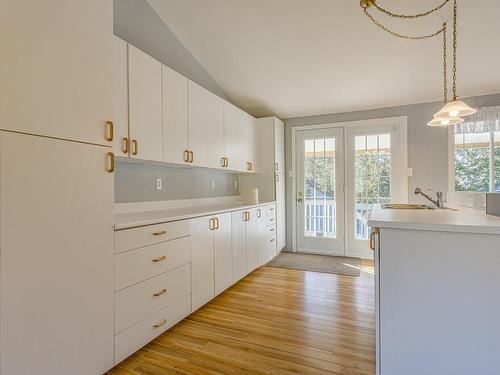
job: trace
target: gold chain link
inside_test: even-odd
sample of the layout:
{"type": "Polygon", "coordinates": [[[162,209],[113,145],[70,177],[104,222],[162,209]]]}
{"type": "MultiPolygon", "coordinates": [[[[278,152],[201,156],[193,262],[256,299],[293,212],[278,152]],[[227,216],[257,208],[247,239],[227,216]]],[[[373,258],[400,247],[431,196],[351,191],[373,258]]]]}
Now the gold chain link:
{"type": "Polygon", "coordinates": [[[445,22],[443,25],[443,66],[444,88],[444,103],[448,103],[448,90],[447,69],[447,25],[445,22]]]}
{"type": "Polygon", "coordinates": [[[428,11],[421,13],[419,13],[412,15],[399,14],[391,12],[381,7],[374,0],[372,3],[373,6],[381,12],[382,12],[387,15],[394,18],[413,19],[427,16],[439,10],[445,5],[449,2],[449,0],[445,0],[443,3],[436,7],[428,11]]]}
{"type": "Polygon", "coordinates": [[[444,28],[442,28],[430,34],[417,36],[402,34],[395,32],[389,29],[385,26],[376,20],[368,11],[366,7],[363,7],[363,10],[366,16],[377,26],[386,32],[387,32],[392,35],[403,39],[416,40],[423,40],[432,38],[444,32],[444,28]]]}

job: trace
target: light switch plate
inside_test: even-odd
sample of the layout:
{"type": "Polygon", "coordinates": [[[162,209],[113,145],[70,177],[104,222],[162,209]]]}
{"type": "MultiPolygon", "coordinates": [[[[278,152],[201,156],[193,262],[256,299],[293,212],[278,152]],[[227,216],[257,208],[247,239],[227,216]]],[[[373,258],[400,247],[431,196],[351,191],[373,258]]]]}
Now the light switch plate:
{"type": "Polygon", "coordinates": [[[412,177],[413,175],[413,168],[408,168],[408,174],[407,172],[408,177],[412,177]]]}
{"type": "Polygon", "coordinates": [[[156,181],[156,190],[162,190],[162,180],[161,178],[157,178],[156,181]]]}

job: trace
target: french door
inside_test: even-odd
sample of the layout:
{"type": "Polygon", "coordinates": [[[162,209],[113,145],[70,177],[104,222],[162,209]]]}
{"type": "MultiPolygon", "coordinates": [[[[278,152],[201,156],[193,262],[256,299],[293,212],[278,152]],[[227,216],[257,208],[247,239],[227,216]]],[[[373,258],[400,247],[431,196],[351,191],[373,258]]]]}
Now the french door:
{"type": "Polygon", "coordinates": [[[368,239],[370,230],[367,224],[368,217],[373,205],[394,202],[407,202],[406,155],[406,128],[397,123],[378,123],[366,125],[365,121],[357,125],[329,127],[296,131],[295,142],[296,167],[295,186],[296,195],[295,224],[295,251],[335,255],[357,256],[369,259],[372,255],[369,249],[368,239]]]}

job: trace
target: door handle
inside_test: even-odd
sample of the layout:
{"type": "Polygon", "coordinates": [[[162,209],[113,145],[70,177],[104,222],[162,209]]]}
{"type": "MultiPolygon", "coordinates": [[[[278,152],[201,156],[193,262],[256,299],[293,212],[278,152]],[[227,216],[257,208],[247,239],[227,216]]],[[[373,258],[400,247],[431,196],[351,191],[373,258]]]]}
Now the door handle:
{"type": "Polygon", "coordinates": [[[106,121],[106,134],[105,139],[110,142],[113,141],[114,135],[114,125],[112,121],[106,121]]]}
{"type": "Polygon", "coordinates": [[[184,160],[185,162],[189,162],[189,150],[184,150],[184,160]]]}
{"type": "Polygon", "coordinates": [[[126,137],[125,136],[122,140],[122,151],[124,154],[128,154],[129,152],[129,139],[126,137]]]}
{"type": "Polygon", "coordinates": [[[376,241],[377,237],[380,233],[380,232],[379,228],[373,228],[373,229],[370,235],[369,244],[371,250],[375,250],[376,246],[376,241]]]}
{"type": "Polygon", "coordinates": [[[189,151],[188,153],[189,155],[188,162],[193,163],[194,159],[194,155],[193,151],[189,151]]]}
{"type": "Polygon", "coordinates": [[[303,199],[302,198],[298,198],[297,201],[298,203],[302,203],[303,201],[303,199]]]}
{"type": "Polygon", "coordinates": [[[136,140],[132,140],[132,155],[137,155],[138,153],[138,141],[136,140]]]}
{"type": "Polygon", "coordinates": [[[108,152],[106,155],[107,159],[107,164],[106,169],[109,173],[113,173],[115,169],[115,157],[113,153],[112,152],[108,152]]]}

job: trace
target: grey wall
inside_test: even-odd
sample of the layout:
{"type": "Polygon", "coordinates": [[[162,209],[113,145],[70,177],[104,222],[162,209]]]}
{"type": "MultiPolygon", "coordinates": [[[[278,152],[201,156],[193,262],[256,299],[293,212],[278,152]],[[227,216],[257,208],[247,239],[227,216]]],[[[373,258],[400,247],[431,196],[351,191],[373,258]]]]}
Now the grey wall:
{"type": "Polygon", "coordinates": [[[229,100],[223,91],[202,66],[192,55],[166,25],[150,5],[144,0],[114,0],[114,34],[150,55],[176,71],[202,86],[224,99],[229,100]]]}
{"type": "MultiPolygon", "coordinates": [[[[448,191],[448,128],[432,128],[425,125],[442,106],[441,102],[422,104],[394,107],[355,112],[333,114],[289,119],[285,120],[285,141],[286,163],[288,171],[292,169],[291,160],[292,147],[291,140],[291,128],[299,126],[322,124],[400,116],[408,116],[408,166],[413,168],[413,176],[409,178],[409,202],[424,202],[421,198],[415,197],[412,193],[417,186],[443,191],[448,191]]],[[[466,98],[468,104],[477,107],[500,105],[500,94],[466,98]]],[[[293,197],[291,195],[292,190],[291,179],[287,176],[286,188],[287,194],[287,212],[291,213],[293,197]]],[[[291,245],[292,231],[287,230],[287,244],[291,245]]],[[[287,229],[292,227],[291,214],[287,217],[287,229]]]]}
{"type": "Polygon", "coordinates": [[[235,188],[234,183],[238,181],[239,175],[221,171],[217,171],[206,169],[146,163],[137,164],[128,162],[118,161],[115,170],[115,203],[138,202],[201,198],[228,196],[239,194],[239,185],[235,188]],[[156,178],[162,178],[162,190],[156,190],[156,178]],[[215,190],[212,190],[212,181],[215,181],[215,190]]]}

